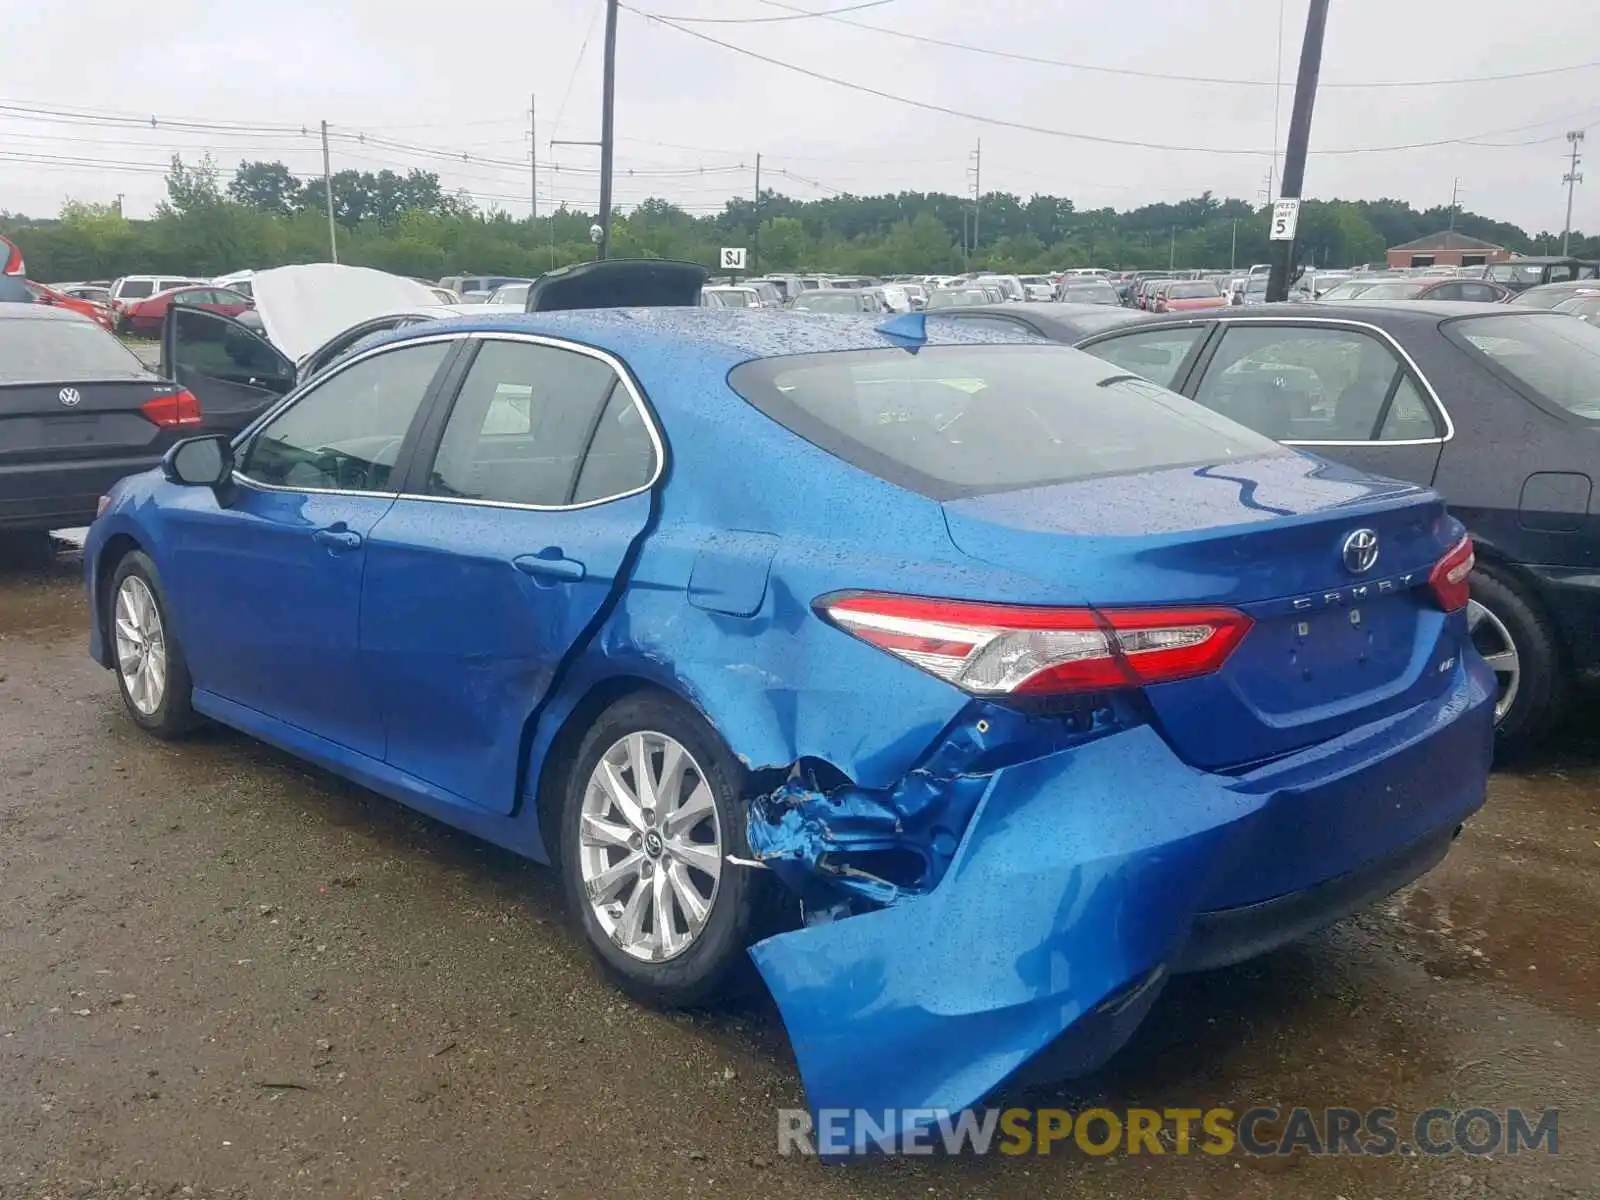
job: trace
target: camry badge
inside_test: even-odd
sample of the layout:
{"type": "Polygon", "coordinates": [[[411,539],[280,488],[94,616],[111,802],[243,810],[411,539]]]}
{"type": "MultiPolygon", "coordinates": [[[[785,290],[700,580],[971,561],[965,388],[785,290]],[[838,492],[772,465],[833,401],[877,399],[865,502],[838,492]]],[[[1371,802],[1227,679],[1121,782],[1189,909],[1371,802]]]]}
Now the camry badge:
{"type": "Polygon", "coordinates": [[[1345,567],[1351,574],[1365,574],[1374,568],[1379,559],[1379,542],[1377,534],[1371,529],[1363,528],[1354,531],[1347,536],[1342,546],[1342,559],[1345,567]]]}

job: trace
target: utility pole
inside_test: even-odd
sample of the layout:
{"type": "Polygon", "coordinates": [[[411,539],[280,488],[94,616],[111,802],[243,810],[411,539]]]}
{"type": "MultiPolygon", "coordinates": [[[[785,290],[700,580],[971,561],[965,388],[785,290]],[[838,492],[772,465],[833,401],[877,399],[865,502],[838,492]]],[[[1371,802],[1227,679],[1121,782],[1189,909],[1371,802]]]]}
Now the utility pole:
{"type": "Polygon", "coordinates": [[[330,262],[338,264],[336,229],[331,181],[331,166],[328,127],[328,122],[324,119],[321,123],[321,137],[324,172],[325,194],[329,236],[330,262]]]}
{"type": "Polygon", "coordinates": [[[614,117],[616,34],[619,0],[606,0],[606,17],[604,39],[602,112],[600,142],[600,212],[598,220],[601,231],[596,258],[603,260],[608,256],[612,217],[612,184],[614,145],[614,117]]]}
{"type": "MultiPolygon", "coordinates": [[[[1308,15],[1289,127],[1280,197],[1299,200],[1302,196],[1305,161],[1309,140],[1329,5],[1329,0],[1310,0],[1308,15]]],[[[1280,242],[1274,255],[1265,299],[1269,302],[1286,300],[1294,252],[1292,239],[1280,242]]]]}
{"type": "Polygon", "coordinates": [[[1458,210],[1460,178],[1456,177],[1453,184],[1448,230],[1454,232],[1458,210]]]}
{"type": "Polygon", "coordinates": [[[124,216],[123,209],[123,204],[126,193],[116,193],[115,210],[118,217],[124,216]]]}
{"type": "Polygon", "coordinates": [[[1237,247],[1237,233],[1238,219],[1234,218],[1232,221],[1231,244],[1230,249],[1230,273],[1236,268],[1237,247]]]}
{"type": "Polygon", "coordinates": [[[1581,160],[1579,151],[1585,137],[1585,130],[1573,130],[1566,133],[1566,138],[1571,145],[1569,170],[1563,177],[1563,182],[1567,184],[1568,193],[1562,247],[1563,256],[1568,255],[1572,220],[1573,201],[1575,185],[1583,181],[1583,176],[1578,170],[1581,160]]]}
{"type": "Polygon", "coordinates": [[[758,151],[755,157],[755,228],[753,236],[749,268],[750,275],[758,274],[762,198],[760,178],[761,174],[761,155],[758,151]]]}
{"type": "Polygon", "coordinates": [[[1169,227],[1169,272],[1175,269],[1175,245],[1176,225],[1169,227]]]}
{"type": "Polygon", "coordinates": [[[972,164],[968,169],[968,173],[973,179],[972,189],[973,201],[972,245],[973,254],[977,252],[979,241],[979,217],[981,206],[981,138],[977,140],[975,150],[968,156],[972,164]]]}
{"type": "Polygon", "coordinates": [[[531,209],[530,224],[537,221],[537,156],[536,109],[536,96],[530,95],[530,193],[531,209]]]}

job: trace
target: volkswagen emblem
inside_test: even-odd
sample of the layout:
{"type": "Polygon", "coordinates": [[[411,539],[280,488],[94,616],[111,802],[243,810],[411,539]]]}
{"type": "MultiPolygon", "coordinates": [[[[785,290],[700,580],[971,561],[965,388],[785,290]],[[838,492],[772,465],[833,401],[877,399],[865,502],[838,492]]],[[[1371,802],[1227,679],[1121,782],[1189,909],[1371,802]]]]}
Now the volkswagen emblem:
{"type": "Polygon", "coordinates": [[[1342,559],[1345,567],[1351,574],[1366,574],[1377,564],[1379,556],[1379,542],[1377,533],[1371,529],[1363,528],[1351,532],[1345,539],[1342,549],[1342,559]]]}
{"type": "Polygon", "coordinates": [[[81,402],[81,393],[74,387],[63,387],[58,394],[58,398],[61,404],[66,407],[75,407],[81,402]]]}

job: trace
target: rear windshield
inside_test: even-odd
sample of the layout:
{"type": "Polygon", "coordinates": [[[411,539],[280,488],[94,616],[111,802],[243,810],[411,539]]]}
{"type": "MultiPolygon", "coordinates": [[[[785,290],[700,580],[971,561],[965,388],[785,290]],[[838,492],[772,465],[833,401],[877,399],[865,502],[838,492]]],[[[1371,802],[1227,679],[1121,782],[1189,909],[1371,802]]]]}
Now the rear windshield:
{"type": "Polygon", "coordinates": [[[1182,299],[1216,297],[1221,294],[1214,284],[1202,282],[1195,283],[1175,283],[1170,286],[1167,292],[1168,299],[1182,299]]]}
{"type": "Polygon", "coordinates": [[[1583,288],[1572,286],[1552,286],[1547,288],[1543,287],[1528,290],[1512,298],[1511,303],[1521,307],[1552,309],[1562,302],[1585,293],[1583,288]]]}
{"type": "Polygon", "coordinates": [[[863,311],[863,303],[858,297],[858,293],[845,291],[840,289],[819,291],[816,295],[809,295],[798,301],[796,307],[811,311],[838,313],[854,313],[863,311]]]}
{"type": "Polygon", "coordinates": [[[100,326],[85,319],[59,320],[31,319],[0,319],[0,385],[73,382],[151,378],[151,373],[136,356],[100,326]]]}
{"type": "Polygon", "coordinates": [[[955,290],[935,290],[928,294],[926,307],[932,309],[938,308],[985,305],[990,302],[989,295],[980,289],[955,290]]]}
{"type": "Polygon", "coordinates": [[[1083,285],[1071,284],[1064,288],[1064,299],[1070,302],[1117,302],[1117,291],[1108,284],[1083,285]]]}
{"type": "Polygon", "coordinates": [[[1564,315],[1528,316],[1470,318],[1449,323],[1443,328],[1454,339],[1471,347],[1523,390],[1586,421],[1600,421],[1600,328],[1564,315]]]}
{"type": "Polygon", "coordinates": [[[916,356],[891,348],[754,360],[732,371],[729,384],[758,410],[829,453],[880,478],[938,500],[1016,490],[1093,477],[1287,454],[1278,444],[1184,398],[1083,353],[1061,346],[1015,344],[924,347],[916,356]]]}
{"type": "Polygon", "coordinates": [[[1360,298],[1374,300],[1416,298],[1429,283],[1405,281],[1396,281],[1375,284],[1360,293],[1360,298]]]}
{"type": "Polygon", "coordinates": [[[148,297],[153,294],[154,284],[151,280],[138,280],[136,281],[125,281],[122,285],[118,295],[123,299],[148,297]]]}
{"type": "Polygon", "coordinates": [[[1487,270],[1487,278],[1499,282],[1514,285],[1523,285],[1538,284],[1543,281],[1544,264],[1529,264],[1510,262],[1490,264],[1487,270]]]}

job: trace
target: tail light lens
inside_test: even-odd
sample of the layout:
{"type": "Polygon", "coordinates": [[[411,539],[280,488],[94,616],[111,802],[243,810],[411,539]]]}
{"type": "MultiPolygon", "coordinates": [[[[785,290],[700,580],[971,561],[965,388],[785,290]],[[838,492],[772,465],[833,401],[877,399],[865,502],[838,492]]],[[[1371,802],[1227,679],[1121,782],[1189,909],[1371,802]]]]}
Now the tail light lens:
{"type": "Polygon", "coordinates": [[[0,269],[0,273],[12,276],[23,276],[25,272],[25,266],[22,254],[15,244],[4,237],[0,237],[0,269]]]}
{"type": "Polygon", "coordinates": [[[1447,612],[1452,612],[1466,606],[1469,596],[1469,577],[1475,565],[1475,553],[1470,537],[1464,537],[1434,565],[1429,577],[1429,585],[1440,607],[1447,612]]]}
{"type": "Polygon", "coordinates": [[[183,428],[201,425],[203,418],[202,410],[196,397],[186,389],[170,395],[156,397],[140,407],[143,415],[154,424],[163,428],[183,428]]]}
{"type": "Polygon", "coordinates": [[[1048,695],[1141,686],[1210,674],[1219,669],[1251,627],[1250,617],[1228,608],[1107,609],[1013,606],[877,594],[848,594],[819,598],[817,612],[840,629],[975,695],[1048,695]]]}

